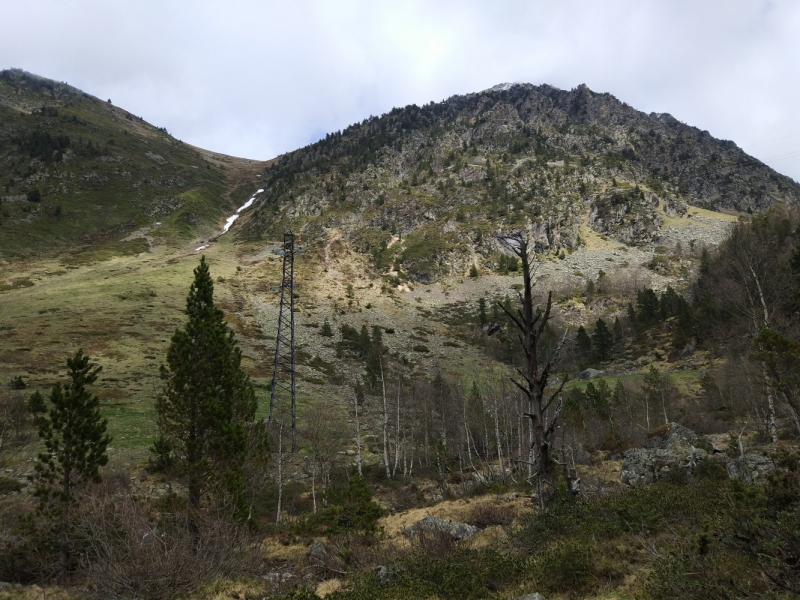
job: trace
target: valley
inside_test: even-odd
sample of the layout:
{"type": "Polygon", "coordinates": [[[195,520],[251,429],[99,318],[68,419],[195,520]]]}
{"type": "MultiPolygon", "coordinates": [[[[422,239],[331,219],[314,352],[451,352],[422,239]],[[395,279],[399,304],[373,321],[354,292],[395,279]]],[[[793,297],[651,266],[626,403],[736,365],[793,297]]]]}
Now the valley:
{"type": "MultiPolygon", "coordinates": [[[[549,598],[694,597],[681,579],[690,569],[697,590],[730,590],[732,574],[745,568],[747,594],[784,598],[799,579],[786,554],[796,544],[799,358],[796,310],[800,187],[726,142],[662,114],[645,114],[584,86],[566,92],[548,86],[506,85],[436,103],[393,110],[267,162],[237,158],[190,146],[122,109],[63,84],[11,69],[0,80],[0,382],[3,386],[0,499],[5,548],[30,548],[16,516],[35,513],[38,417],[27,398],[64,380],[64,362],[80,348],[103,370],[91,387],[112,438],[102,479],[77,499],[80,534],[92,542],[95,559],[70,570],[71,583],[46,588],[54,597],[85,585],[119,597],[285,598],[518,597],[540,590],[549,598]],[[187,297],[202,255],[209,267],[214,300],[235,340],[256,401],[246,453],[216,470],[237,473],[246,509],[235,518],[220,479],[192,514],[189,477],[174,446],[163,452],[164,418],[155,407],[165,394],[164,366],[176,331],[187,323],[187,297]],[[291,454],[272,428],[261,440],[258,426],[268,414],[282,267],[281,234],[296,233],[295,302],[299,451],[291,454]],[[546,369],[541,390],[552,395],[543,419],[551,424],[552,479],[537,489],[534,417],[524,390],[526,355],[515,327],[515,307],[526,294],[518,240],[530,243],[532,302],[544,324],[534,347],[546,369]],[[195,542],[196,580],[172,581],[187,535],[195,542]],[[142,544],[122,550],[113,534],[94,526],[97,515],[107,516],[142,544]],[[463,539],[435,521],[430,531],[408,532],[428,516],[476,529],[463,539]],[[140,533],[164,526],[160,563],[140,533]],[[772,578],[758,578],[750,548],[758,549],[772,578]],[[155,573],[149,589],[135,582],[140,563],[155,573]],[[748,547],[738,545],[738,522],[747,523],[748,547]],[[123,564],[122,585],[107,574],[123,564]]],[[[51,582],[30,555],[2,550],[0,574],[17,573],[19,595],[51,582]]]]}

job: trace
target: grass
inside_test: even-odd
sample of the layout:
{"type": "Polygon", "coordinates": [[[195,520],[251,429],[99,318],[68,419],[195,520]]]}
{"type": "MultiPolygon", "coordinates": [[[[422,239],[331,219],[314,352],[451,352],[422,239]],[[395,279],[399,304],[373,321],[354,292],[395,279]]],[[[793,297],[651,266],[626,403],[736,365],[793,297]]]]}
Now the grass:
{"type": "MultiPolygon", "coordinates": [[[[161,387],[157,368],[163,362],[171,333],[184,322],[182,310],[198,257],[190,252],[174,257],[163,255],[117,256],[101,263],[81,264],[67,274],[50,278],[43,275],[42,270],[55,270],[54,261],[27,263],[33,287],[6,291],[0,297],[0,325],[5,333],[0,340],[0,376],[4,382],[19,374],[27,375],[29,389],[47,390],[54,382],[64,377],[64,361],[80,347],[104,368],[95,390],[102,400],[102,413],[108,418],[115,448],[132,448],[150,444],[154,434],[153,402],[161,387]]],[[[206,250],[213,274],[230,279],[236,272],[235,257],[220,244],[206,250]]],[[[223,284],[216,284],[216,300],[223,304],[233,303],[231,288],[223,284]]]]}
{"type": "Polygon", "coordinates": [[[46,89],[34,90],[12,85],[0,77],[0,95],[18,102],[18,108],[5,104],[0,105],[0,121],[6,126],[0,136],[4,159],[0,176],[7,185],[3,195],[22,195],[35,188],[41,192],[41,202],[3,202],[1,217],[5,231],[0,241],[0,258],[21,257],[44,253],[51,256],[60,251],[72,252],[90,245],[89,255],[83,252],[78,260],[101,260],[114,256],[141,250],[143,239],[127,245],[121,241],[127,232],[164,222],[156,234],[166,242],[211,230],[228,207],[219,201],[225,194],[228,179],[224,170],[209,165],[199,152],[120,109],[91,97],[67,90],[55,100],[46,89]],[[70,142],[63,160],[56,162],[34,159],[13,140],[25,140],[40,130],[54,136],[68,136],[70,142]],[[41,105],[57,108],[57,115],[28,114],[26,107],[41,105]]]}

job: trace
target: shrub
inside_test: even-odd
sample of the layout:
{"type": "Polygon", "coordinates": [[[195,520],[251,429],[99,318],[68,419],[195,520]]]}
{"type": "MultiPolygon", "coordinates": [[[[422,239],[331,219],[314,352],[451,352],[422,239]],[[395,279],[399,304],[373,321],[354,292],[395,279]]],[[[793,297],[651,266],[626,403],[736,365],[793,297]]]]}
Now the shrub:
{"type": "Polygon", "coordinates": [[[596,570],[595,545],[592,541],[571,539],[557,544],[549,548],[538,556],[535,563],[536,581],[542,583],[551,591],[574,593],[580,593],[580,597],[584,597],[591,587],[596,570]]]}
{"type": "Polygon", "coordinates": [[[329,535],[345,532],[360,532],[368,534],[377,532],[377,521],[383,514],[383,509],[372,498],[371,490],[363,477],[354,476],[343,486],[334,487],[330,492],[329,499],[329,505],[301,523],[301,529],[325,531],[329,535]]]}
{"type": "Polygon", "coordinates": [[[491,526],[504,525],[510,525],[516,515],[516,511],[513,505],[503,505],[495,503],[476,503],[471,509],[465,521],[479,528],[485,528],[491,526]]]}
{"type": "Polygon", "coordinates": [[[193,525],[186,516],[164,515],[157,523],[142,505],[133,501],[129,496],[109,495],[90,499],[82,508],[77,534],[85,551],[86,571],[95,588],[103,597],[142,597],[160,599],[191,591],[204,582],[217,578],[256,574],[261,562],[258,542],[242,523],[208,514],[196,517],[193,525]]]}
{"type": "Polygon", "coordinates": [[[420,344],[416,345],[414,345],[412,349],[417,352],[423,353],[427,353],[429,352],[429,348],[427,346],[420,344]]]}

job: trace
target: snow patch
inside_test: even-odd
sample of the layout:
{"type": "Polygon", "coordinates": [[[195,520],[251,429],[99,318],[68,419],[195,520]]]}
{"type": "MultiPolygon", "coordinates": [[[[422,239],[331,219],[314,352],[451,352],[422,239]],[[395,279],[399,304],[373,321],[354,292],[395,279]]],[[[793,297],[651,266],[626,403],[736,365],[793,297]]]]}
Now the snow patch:
{"type": "Polygon", "coordinates": [[[235,214],[231,216],[227,219],[222,231],[221,235],[227,232],[232,225],[239,216],[241,212],[248,208],[252,205],[256,198],[256,196],[264,191],[264,189],[258,189],[250,199],[238,209],[235,214]]]}
{"type": "Polygon", "coordinates": [[[239,216],[238,211],[237,214],[232,215],[232,216],[227,219],[222,231],[221,235],[227,232],[231,226],[239,216]]]}
{"type": "Polygon", "coordinates": [[[483,91],[486,92],[497,92],[508,91],[513,87],[522,84],[519,82],[510,83],[502,83],[494,86],[483,91]]]}
{"type": "Polygon", "coordinates": [[[195,252],[198,252],[210,246],[207,243],[206,245],[202,245],[195,250],[195,252]]]}

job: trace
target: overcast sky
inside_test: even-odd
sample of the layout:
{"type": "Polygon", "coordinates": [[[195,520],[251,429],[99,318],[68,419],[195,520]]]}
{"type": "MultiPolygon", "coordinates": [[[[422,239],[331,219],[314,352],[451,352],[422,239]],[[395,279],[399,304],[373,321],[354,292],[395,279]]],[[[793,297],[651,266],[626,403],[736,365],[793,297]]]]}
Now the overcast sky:
{"type": "Polygon", "coordinates": [[[800,2],[751,0],[511,1],[305,1],[53,0],[0,0],[4,24],[0,44],[0,68],[15,67],[73,85],[122,107],[190,143],[216,151],[249,158],[267,159],[315,141],[328,132],[393,108],[481,90],[502,82],[546,83],[568,90],[584,82],[594,91],[610,93],[643,112],[666,112],[719,138],[730,139],[777,170],[800,181],[800,2]]]}

